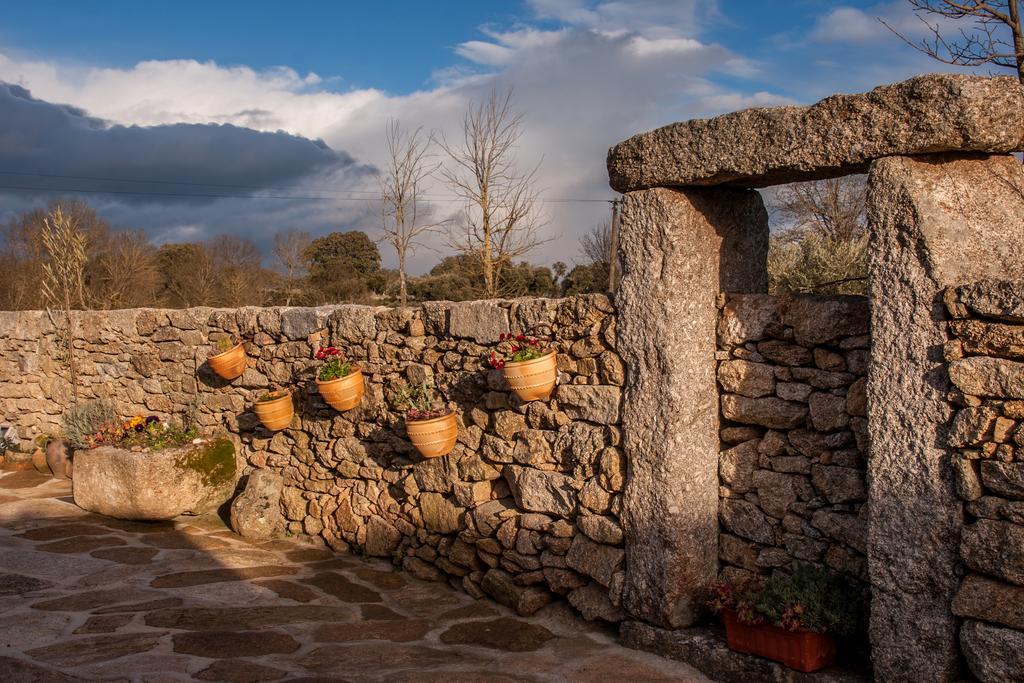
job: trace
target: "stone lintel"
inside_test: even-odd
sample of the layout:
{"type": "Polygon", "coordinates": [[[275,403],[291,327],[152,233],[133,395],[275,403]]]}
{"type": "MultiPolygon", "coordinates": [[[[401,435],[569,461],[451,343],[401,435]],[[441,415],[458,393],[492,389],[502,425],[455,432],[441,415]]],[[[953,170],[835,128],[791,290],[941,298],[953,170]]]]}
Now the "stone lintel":
{"type": "Polygon", "coordinates": [[[632,137],[610,149],[607,161],[611,187],[621,192],[657,187],[724,185],[758,187],[864,172],[872,160],[886,156],[926,154],[949,151],[1005,153],[1024,149],[1024,87],[1015,78],[933,74],[879,87],[867,93],[833,95],[813,105],[747,109],[713,118],[676,123],[632,137]]]}

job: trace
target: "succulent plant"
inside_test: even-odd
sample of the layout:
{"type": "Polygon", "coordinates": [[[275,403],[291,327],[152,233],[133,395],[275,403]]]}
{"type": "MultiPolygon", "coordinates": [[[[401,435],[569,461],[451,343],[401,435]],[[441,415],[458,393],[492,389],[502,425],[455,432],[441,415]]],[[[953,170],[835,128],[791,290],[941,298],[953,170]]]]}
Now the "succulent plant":
{"type": "Polygon", "coordinates": [[[62,418],[64,438],[72,448],[88,448],[95,440],[95,436],[117,423],[117,416],[111,402],[105,399],[96,399],[76,404],[66,410],[62,418]]]}

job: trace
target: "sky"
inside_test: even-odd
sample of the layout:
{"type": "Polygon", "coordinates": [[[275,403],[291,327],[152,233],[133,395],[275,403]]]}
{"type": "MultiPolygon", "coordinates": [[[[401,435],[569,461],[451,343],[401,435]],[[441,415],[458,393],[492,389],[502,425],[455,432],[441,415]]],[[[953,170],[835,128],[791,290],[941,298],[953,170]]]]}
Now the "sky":
{"type": "MultiPolygon", "coordinates": [[[[611,198],[604,162],[608,147],[633,134],[675,121],[712,116],[745,107],[811,103],[835,92],[859,92],[921,73],[952,70],[919,54],[891,33],[878,18],[913,38],[925,29],[905,0],[878,2],[801,0],[378,0],[374,2],[246,1],[147,3],[107,0],[103,3],[59,2],[9,3],[0,19],[0,222],[58,196],[82,196],[116,228],[143,229],[154,242],[203,240],[222,232],[246,236],[267,252],[275,232],[293,227],[315,235],[358,228],[379,239],[378,173],[385,163],[384,134],[388,120],[453,139],[466,108],[495,90],[512,89],[514,106],[524,117],[524,132],[515,155],[524,170],[538,166],[547,241],[528,257],[536,263],[579,262],[578,238],[609,217],[611,198]]],[[[428,190],[436,219],[455,218],[461,206],[438,179],[428,190]]],[[[410,270],[423,273],[446,253],[446,240],[438,236],[413,256],[410,270]]],[[[394,254],[382,243],[384,265],[394,266],[394,254]]]]}

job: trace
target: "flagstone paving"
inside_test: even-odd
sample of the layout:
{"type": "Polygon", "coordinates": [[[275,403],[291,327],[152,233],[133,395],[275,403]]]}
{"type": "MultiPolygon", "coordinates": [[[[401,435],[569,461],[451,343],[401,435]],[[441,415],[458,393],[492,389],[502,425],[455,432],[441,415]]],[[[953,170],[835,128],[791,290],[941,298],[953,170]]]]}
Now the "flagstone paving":
{"type": "Polygon", "coordinates": [[[30,471],[0,473],[0,682],[147,681],[413,681],[514,683],[532,681],[709,681],[689,666],[618,646],[613,629],[580,620],[566,605],[553,604],[531,618],[521,618],[505,608],[396,571],[386,562],[339,554],[292,539],[254,544],[232,534],[216,516],[149,524],[120,521],[89,514],[72,505],[70,482],[52,480],[30,471]]]}

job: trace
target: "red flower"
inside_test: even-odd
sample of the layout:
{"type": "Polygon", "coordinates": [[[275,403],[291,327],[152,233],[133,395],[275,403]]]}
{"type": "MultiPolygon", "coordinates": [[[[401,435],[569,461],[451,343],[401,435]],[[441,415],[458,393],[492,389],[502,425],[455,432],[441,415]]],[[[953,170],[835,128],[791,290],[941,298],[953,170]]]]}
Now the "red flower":
{"type": "Polygon", "coordinates": [[[503,341],[505,340],[507,335],[505,333],[501,333],[499,336],[499,341],[503,341]]]}
{"type": "Polygon", "coordinates": [[[515,337],[516,341],[524,341],[526,338],[524,334],[519,334],[515,337]]]}

